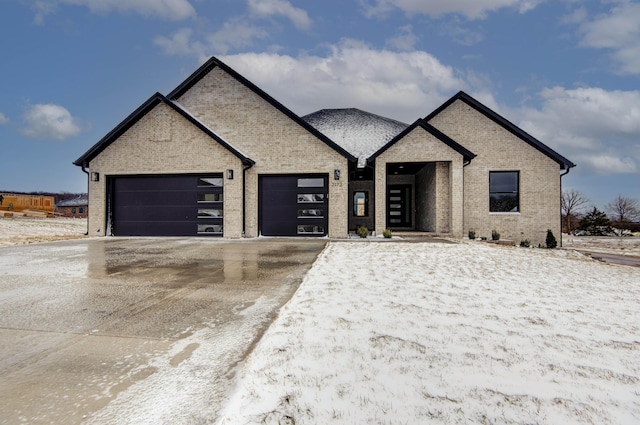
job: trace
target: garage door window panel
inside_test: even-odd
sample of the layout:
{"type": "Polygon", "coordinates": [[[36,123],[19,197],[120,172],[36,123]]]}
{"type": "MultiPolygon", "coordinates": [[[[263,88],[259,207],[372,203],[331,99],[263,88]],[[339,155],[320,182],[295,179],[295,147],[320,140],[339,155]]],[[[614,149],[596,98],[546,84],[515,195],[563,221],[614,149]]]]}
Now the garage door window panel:
{"type": "Polygon", "coordinates": [[[198,193],[198,197],[197,202],[202,203],[223,202],[223,193],[198,193]]]}
{"type": "Polygon", "coordinates": [[[297,196],[298,202],[299,204],[312,203],[324,203],[325,199],[325,195],[323,194],[298,194],[297,196]]]}
{"type": "Polygon", "coordinates": [[[323,178],[299,178],[297,184],[299,188],[323,188],[325,185],[325,179],[323,178]]]}
{"type": "Polygon", "coordinates": [[[198,187],[217,187],[222,188],[223,186],[223,178],[221,177],[213,177],[211,178],[199,178],[198,181],[198,187]]]}

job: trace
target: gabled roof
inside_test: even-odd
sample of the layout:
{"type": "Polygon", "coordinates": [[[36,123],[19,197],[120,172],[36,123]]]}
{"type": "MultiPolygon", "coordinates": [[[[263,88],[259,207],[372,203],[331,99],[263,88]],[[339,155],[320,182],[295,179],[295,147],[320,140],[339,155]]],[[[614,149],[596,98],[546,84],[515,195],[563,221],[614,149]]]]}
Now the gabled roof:
{"type": "Polygon", "coordinates": [[[211,71],[218,67],[277,109],[340,154],[350,161],[355,161],[358,159],[348,152],[342,147],[312,126],[254,84],[214,56],[213,56],[170,93],[167,97],[172,100],[176,100],[180,97],[211,71]]]}
{"type": "Polygon", "coordinates": [[[119,124],[72,164],[86,167],[90,161],[98,155],[107,147],[128,130],[143,117],[159,104],[162,103],[170,107],[218,143],[237,157],[246,165],[253,165],[255,162],[240,152],[213,132],[181,107],[168,99],[158,92],[152,96],[119,124]]]}
{"type": "Polygon", "coordinates": [[[419,119],[405,129],[367,159],[369,163],[376,159],[380,155],[416,128],[420,127],[444,143],[448,146],[462,155],[465,161],[470,161],[477,156],[476,155],[462,146],[427,122],[423,119],[419,119]]]}
{"type": "Polygon", "coordinates": [[[560,164],[561,169],[569,169],[576,166],[575,164],[518,127],[506,119],[482,104],[464,92],[460,91],[434,111],[424,118],[425,121],[429,121],[447,108],[456,101],[459,100],[467,104],[511,133],[560,164]]]}
{"type": "Polygon", "coordinates": [[[353,155],[358,158],[358,167],[365,167],[366,159],[408,126],[407,124],[357,109],[351,108],[349,109],[324,109],[302,117],[307,122],[353,155]]]}

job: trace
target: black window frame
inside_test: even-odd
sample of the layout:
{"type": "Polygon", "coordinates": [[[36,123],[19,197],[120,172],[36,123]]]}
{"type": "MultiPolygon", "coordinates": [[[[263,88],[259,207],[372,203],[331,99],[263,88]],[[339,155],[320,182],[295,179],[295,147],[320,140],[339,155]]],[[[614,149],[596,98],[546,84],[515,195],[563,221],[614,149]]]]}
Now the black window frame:
{"type": "MultiPolygon", "coordinates": [[[[489,171],[489,213],[521,213],[520,202],[520,171],[516,170],[503,170],[499,171],[489,171]],[[496,175],[505,175],[508,174],[514,174],[516,179],[516,191],[505,191],[504,188],[500,190],[492,184],[492,177],[496,175]],[[505,197],[505,195],[512,195],[515,194],[515,207],[508,208],[500,208],[500,203],[495,200],[498,197],[505,197]]],[[[512,201],[509,205],[513,205],[512,201]]]]}

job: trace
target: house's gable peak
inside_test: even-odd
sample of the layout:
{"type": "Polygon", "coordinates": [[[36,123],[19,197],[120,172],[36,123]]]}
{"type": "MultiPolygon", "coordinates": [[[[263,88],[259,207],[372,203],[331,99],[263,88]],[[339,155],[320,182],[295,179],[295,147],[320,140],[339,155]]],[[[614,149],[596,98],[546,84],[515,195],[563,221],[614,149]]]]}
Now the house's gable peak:
{"type": "Polygon", "coordinates": [[[219,68],[240,83],[249,89],[292,120],[350,161],[356,161],[357,158],[337,144],[327,136],[316,129],[289,109],[261,89],[246,78],[215,57],[212,57],[207,61],[172,91],[167,97],[173,100],[177,100],[210,72],[215,68],[219,68]]]}
{"type": "Polygon", "coordinates": [[[159,93],[155,93],[146,101],[100,140],[79,158],[73,162],[74,165],[87,167],[90,161],[98,155],[158,105],[161,103],[166,105],[178,113],[241,160],[246,165],[252,165],[254,162],[221,138],[190,114],[182,107],[171,101],[159,93]]]}
{"type": "Polygon", "coordinates": [[[576,166],[575,164],[529,134],[494,111],[490,109],[463,91],[457,93],[430,114],[423,120],[428,122],[450,106],[456,101],[460,100],[505,129],[555,161],[560,165],[561,169],[569,169],[576,166]]]}
{"type": "Polygon", "coordinates": [[[421,128],[454,150],[462,155],[466,163],[470,161],[477,156],[476,155],[443,133],[423,119],[418,119],[401,132],[367,159],[367,162],[372,163],[376,158],[417,128],[421,128]]]}

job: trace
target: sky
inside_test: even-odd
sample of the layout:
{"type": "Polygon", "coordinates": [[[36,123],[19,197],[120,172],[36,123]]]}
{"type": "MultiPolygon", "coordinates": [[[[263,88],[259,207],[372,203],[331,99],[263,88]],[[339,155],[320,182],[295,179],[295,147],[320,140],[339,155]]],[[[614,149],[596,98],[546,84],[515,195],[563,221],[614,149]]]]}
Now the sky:
{"type": "Polygon", "coordinates": [[[563,190],[578,189],[600,210],[618,195],[640,199],[640,1],[616,0],[126,0],[0,0],[0,74],[2,93],[0,100],[0,191],[86,192],[87,176],[73,162],[157,91],[166,95],[212,55],[219,58],[300,116],[325,108],[353,107],[409,123],[427,115],[461,89],[577,164],[563,180],[563,190]]]}

